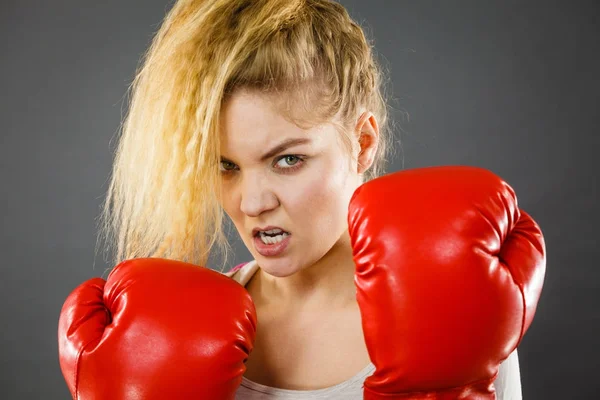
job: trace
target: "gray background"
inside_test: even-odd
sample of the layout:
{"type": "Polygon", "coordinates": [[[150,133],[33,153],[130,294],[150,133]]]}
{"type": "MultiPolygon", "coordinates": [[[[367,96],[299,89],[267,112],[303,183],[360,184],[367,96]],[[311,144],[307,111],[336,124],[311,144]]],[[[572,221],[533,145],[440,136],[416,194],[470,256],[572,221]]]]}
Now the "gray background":
{"type": "MultiPolygon", "coordinates": [[[[521,206],[537,220],[544,231],[548,250],[547,278],[536,318],[519,349],[524,399],[592,399],[600,394],[598,341],[600,320],[597,295],[600,275],[597,224],[599,131],[599,5],[597,1],[519,1],[345,1],[341,3],[366,27],[392,77],[396,111],[393,116],[404,131],[397,133],[403,147],[390,170],[449,164],[479,165],[495,171],[516,189],[521,206]]],[[[65,399],[69,396],[58,366],[56,330],[59,310],[67,294],[81,281],[102,274],[107,265],[101,255],[95,256],[96,220],[111,166],[113,138],[122,116],[123,96],[140,57],[170,4],[164,0],[51,1],[29,0],[2,0],[0,7],[0,162],[2,226],[1,249],[4,260],[0,282],[2,332],[0,397],[8,399],[65,399]]],[[[249,258],[238,240],[236,262],[249,258]]]]}

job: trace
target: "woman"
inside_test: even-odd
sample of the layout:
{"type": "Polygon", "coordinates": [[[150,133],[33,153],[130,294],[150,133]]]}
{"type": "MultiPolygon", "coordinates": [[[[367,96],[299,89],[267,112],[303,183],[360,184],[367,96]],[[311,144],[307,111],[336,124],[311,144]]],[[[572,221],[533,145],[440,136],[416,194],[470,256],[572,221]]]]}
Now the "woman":
{"type": "MultiPolygon", "coordinates": [[[[246,369],[236,399],[362,399],[364,382],[375,370],[365,343],[354,278],[356,269],[348,226],[348,206],[357,187],[381,174],[390,141],[382,75],[363,32],[341,5],[329,0],[179,0],[174,4],[152,44],[134,83],[132,103],[119,145],[103,217],[105,234],[117,244],[116,261],[152,256],[206,265],[211,249],[228,250],[222,226],[223,211],[230,219],[254,259],[225,274],[244,286],[252,299],[258,320],[253,348],[245,362],[246,369]]],[[[521,399],[518,357],[516,350],[501,364],[494,385],[498,399],[521,399]]]]}
{"type": "MultiPolygon", "coordinates": [[[[339,134],[331,124],[305,130],[289,122],[275,110],[267,96],[239,91],[229,100],[224,108],[221,170],[223,174],[223,205],[254,260],[238,267],[228,274],[247,288],[254,302],[259,320],[254,348],[246,364],[247,370],[235,399],[362,399],[362,383],[376,369],[370,361],[363,335],[354,279],[355,268],[348,232],[347,213],[350,196],[360,184],[367,168],[372,165],[380,132],[375,118],[371,112],[362,113],[352,131],[363,138],[360,149],[350,158],[346,148],[338,140],[339,134]],[[277,145],[296,140],[296,144],[284,148],[277,145]],[[270,152],[271,146],[279,150],[270,152]]],[[[499,399],[521,399],[521,389],[517,350],[501,365],[495,387],[499,399]]]]}

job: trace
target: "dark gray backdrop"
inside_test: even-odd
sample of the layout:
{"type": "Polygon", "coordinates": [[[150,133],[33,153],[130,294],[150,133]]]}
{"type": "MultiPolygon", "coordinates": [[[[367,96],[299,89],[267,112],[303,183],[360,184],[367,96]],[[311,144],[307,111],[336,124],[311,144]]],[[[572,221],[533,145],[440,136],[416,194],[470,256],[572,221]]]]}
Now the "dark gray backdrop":
{"type": "MultiPolygon", "coordinates": [[[[390,170],[449,164],[469,164],[489,168],[505,178],[516,189],[521,206],[541,224],[547,242],[548,258],[546,282],[536,318],[519,349],[524,399],[599,399],[598,292],[600,273],[597,226],[599,121],[599,5],[597,1],[376,1],[344,0],[351,14],[366,27],[392,76],[396,111],[393,116],[405,131],[398,135],[403,147],[390,170]]],[[[165,0],[74,1],[2,0],[0,7],[0,153],[3,267],[0,287],[2,310],[1,399],[65,399],[69,396],[58,366],[56,330],[59,310],[67,294],[83,280],[102,274],[107,265],[101,256],[94,257],[96,219],[113,158],[109,144],[122,118],[123,96],[140,57],[170,4],[165,0]]],[[[236,241],[236,262],[248,259],[248,253],[236,241]]]]}

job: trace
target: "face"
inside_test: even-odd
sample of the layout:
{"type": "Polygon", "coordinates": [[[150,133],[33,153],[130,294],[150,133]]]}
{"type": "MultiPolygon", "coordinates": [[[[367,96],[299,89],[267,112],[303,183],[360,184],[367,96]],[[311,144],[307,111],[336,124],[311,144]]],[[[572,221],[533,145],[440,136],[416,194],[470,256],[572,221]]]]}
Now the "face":
{"type": "Polygon", "coordinates": [[[238,90],[225,104],[221,118],[221,149],[222,205],[238,231],[243,241],[264,272],[279,277],[290,276],[302,268],[312,265],[326,255],[347,230],[347,209],[351,195],[362,181],[356,167],[352,167],[351,156],[333,125],[325,124],[305,130],[288,121],[276,109],[266,95],[238,90]],[[273,232],[258,232],[273,229],[282,230],[273,232]]]}

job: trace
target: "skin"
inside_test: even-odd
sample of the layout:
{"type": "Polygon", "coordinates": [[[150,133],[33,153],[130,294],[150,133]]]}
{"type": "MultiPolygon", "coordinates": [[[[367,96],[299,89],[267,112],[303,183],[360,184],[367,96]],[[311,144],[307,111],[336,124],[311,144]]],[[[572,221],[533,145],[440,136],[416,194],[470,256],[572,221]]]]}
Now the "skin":
{"type": "Polygon", "coordinates": [[[238,90],[224,105],[221,117],[221,141],[222,205],[260,269],[246,286],[255,303],[258,319],[255,347],[247,362],[246,377],[258,383],[286,389],[309,390],[332,386],[350,378],[369,364],[355,294],[353,261],[347,223],[347,208],[353,192],[363,181],[363,174],[372,165],[379,137],[377,122],[371,112],[365,111],[357,119],[353,130],[351,151],[345,147],[333,125],[328,124],[302,129],[284,118],[265,94],[238,90]],[[262,257],[254,247],[252,229],[269,225],[277,226],[291,233],[291,242],[283,254],[273,257],[262,257]],[[264,154],[288,139],[309,139],[306,143],[296,144],[266,158],[264,154]]]}

